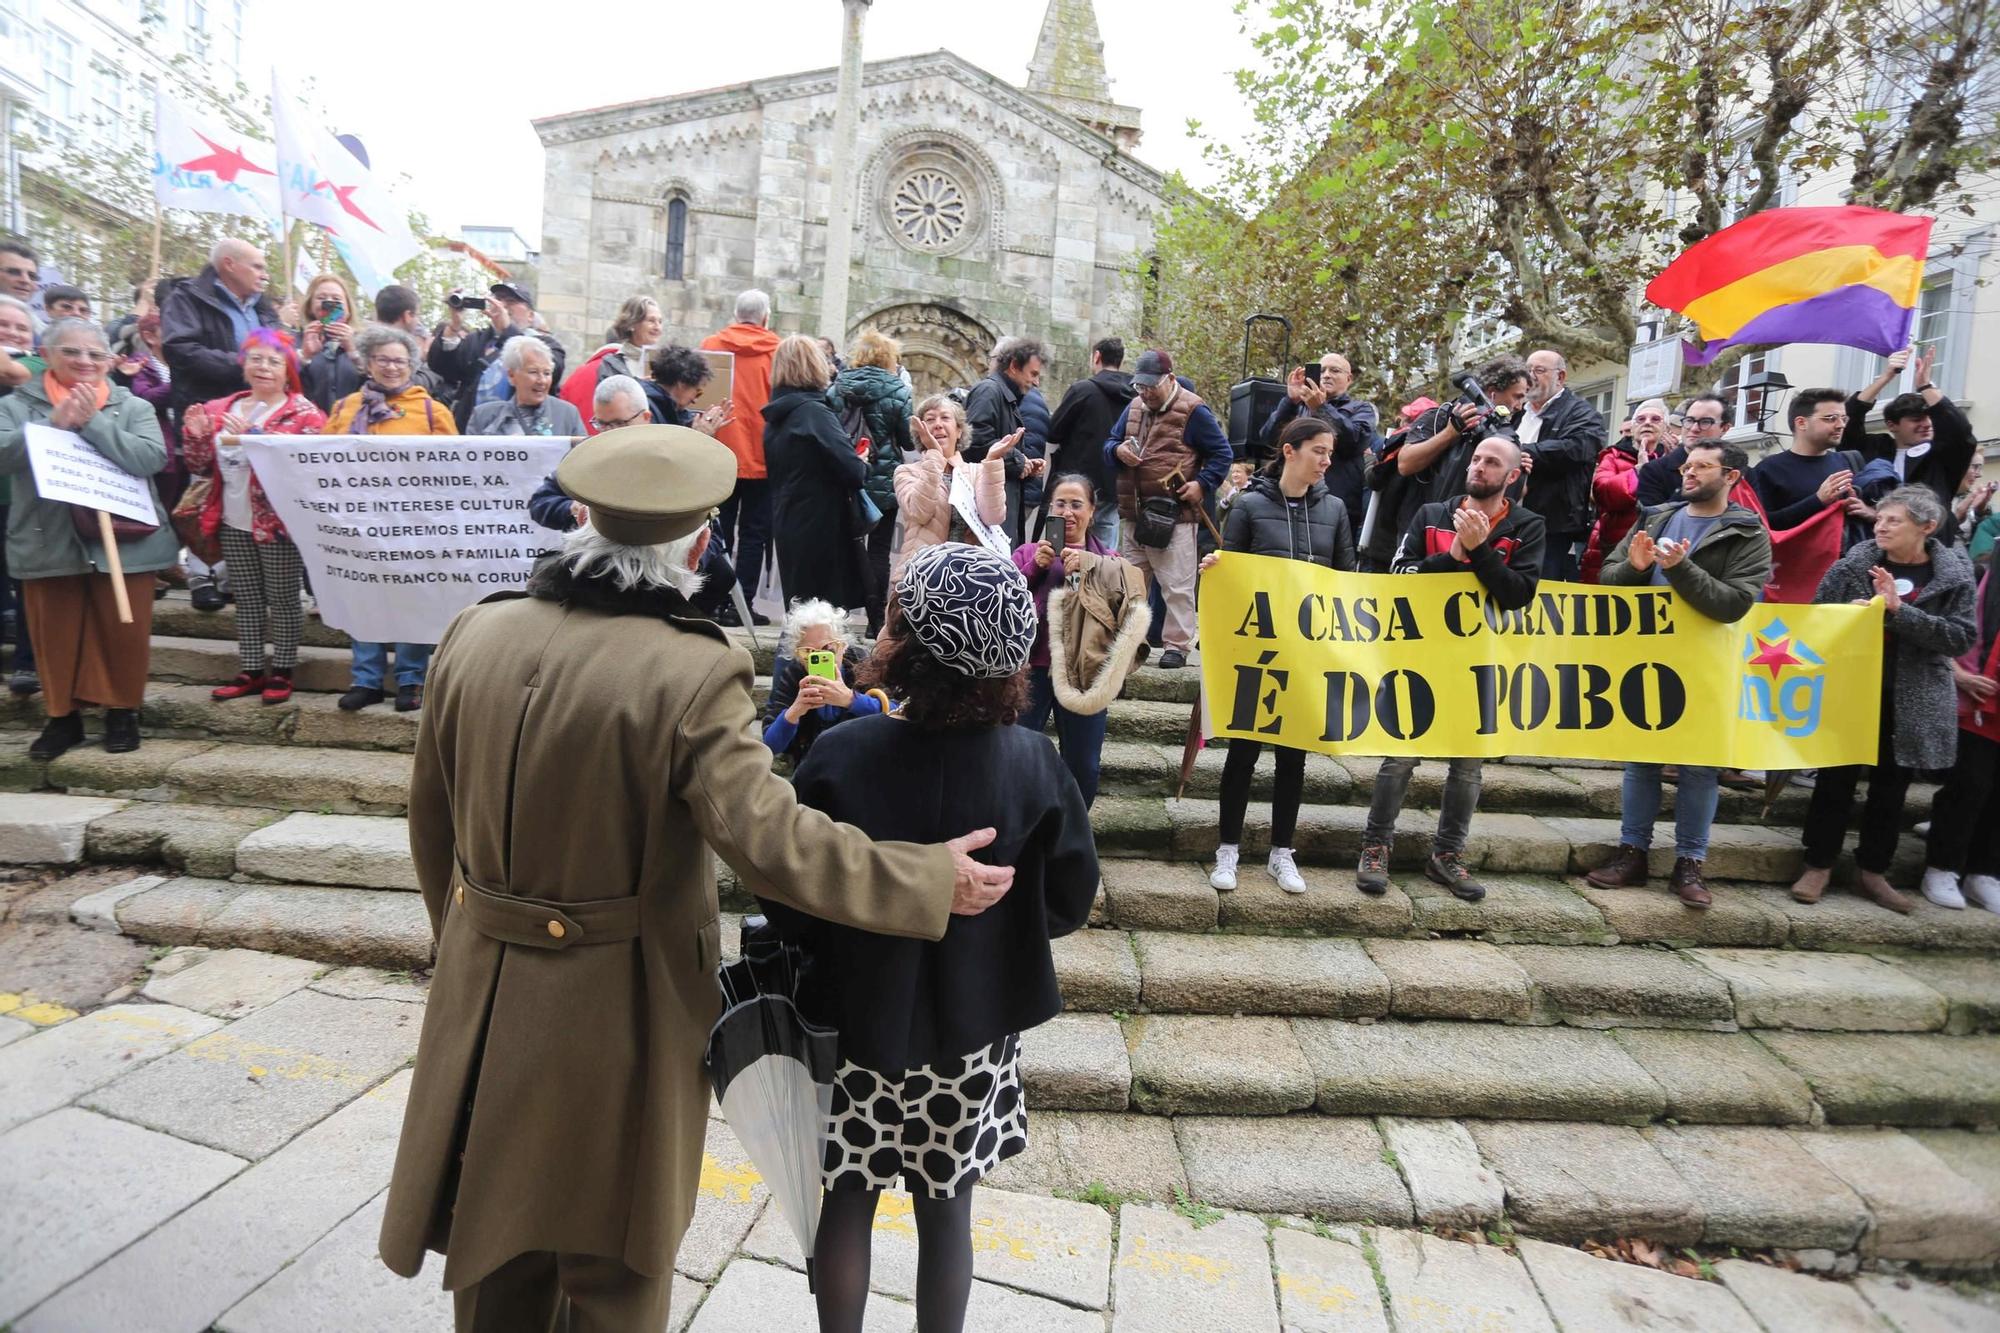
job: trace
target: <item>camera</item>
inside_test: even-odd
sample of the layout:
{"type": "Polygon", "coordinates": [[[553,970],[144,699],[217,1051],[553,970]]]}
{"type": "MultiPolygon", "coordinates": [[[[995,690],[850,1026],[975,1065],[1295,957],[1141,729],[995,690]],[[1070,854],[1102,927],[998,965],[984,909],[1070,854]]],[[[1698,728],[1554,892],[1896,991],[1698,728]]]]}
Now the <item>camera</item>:
{"type": "Polygon", "coordinates": [[[1462,441],[1476,445],[1498,429],[1511,427],[1510,413],[1492,402],[1471,371],[1461,371],[1451,377],[1451,383],[1460,390],[1461,396],[1448,406],[1453,414],[1453,421],[1457,422],[1456,410],[1461,406],[1471,406],[1485,414],[1477,423],[1469,427],[1459,422],[1458,427],[1462,441]]]}
{"type": "Polygon", "coordinates": [[[483,293],[468,291],[464,289],[453,289],[446,298],[446,304],[450,309],[460,310],[484,311],[490,297],[483,293]]]}

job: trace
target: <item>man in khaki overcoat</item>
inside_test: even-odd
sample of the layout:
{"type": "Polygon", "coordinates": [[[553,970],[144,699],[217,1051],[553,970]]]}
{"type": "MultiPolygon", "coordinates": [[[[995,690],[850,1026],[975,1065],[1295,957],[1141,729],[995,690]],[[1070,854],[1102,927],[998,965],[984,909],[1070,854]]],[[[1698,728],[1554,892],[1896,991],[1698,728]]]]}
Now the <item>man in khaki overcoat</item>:
{"type": "Polygon", "coordinates": [[[565,1307],[573,1333],[663,1328],[675,1253],[693,1211],[709,1100],[701,1053],[720,1010],[716,852],[752,891],[829,920],[914,939],[942,937],[950,912],[978,912],[1005,893],[1014,872],[970,859],[991,831],[939,846],[880,844],[797,804],[754,729],[751,658],[684,601],[707,540],[706,514],[735,486],[735,459],[723,445],[679,426],[638,426],[600,434],[566,457],[557,480],[590,517],[522,594],[492,599],[459,615],[444,635],[433,662],[410,792],[409,823],[415,868],[438,942],[437,960],[379,1247],[390,1269],[414,1277],[429,1249],[443,1252],[460,1330],[548,1330],[565,1307]]]}

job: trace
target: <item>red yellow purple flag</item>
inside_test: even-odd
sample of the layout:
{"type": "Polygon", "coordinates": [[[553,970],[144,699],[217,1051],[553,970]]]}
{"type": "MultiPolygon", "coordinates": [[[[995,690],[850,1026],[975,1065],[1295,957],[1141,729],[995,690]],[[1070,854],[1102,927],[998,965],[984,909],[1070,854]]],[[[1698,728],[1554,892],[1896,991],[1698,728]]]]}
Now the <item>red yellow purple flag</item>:
{"type": "Polygon", "coordinates": [[[1704,342],[1682,344],[1686,364],[1705,365],[1730,345],[1802,342],[1854,346],[1886,355],[1906,346],[1919,297],[1933,219],[1849,205],[1771,209],[1757,213],[1692,245],[1647,286],[1646,296],[1654,305],[1686,315],[1695,322],[1704,342]]]}

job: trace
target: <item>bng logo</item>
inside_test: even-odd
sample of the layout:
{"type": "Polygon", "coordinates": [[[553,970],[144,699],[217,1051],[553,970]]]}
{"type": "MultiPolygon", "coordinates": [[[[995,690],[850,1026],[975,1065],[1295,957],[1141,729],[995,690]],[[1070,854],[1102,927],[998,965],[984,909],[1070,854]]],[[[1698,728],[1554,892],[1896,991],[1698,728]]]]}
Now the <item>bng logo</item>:
{"type": "Polygon", "coordinates": [[[1745,635],[1739,716],[1748,721],[1781,725],[1786,737],[1797,738],[1813,734],[1820,723],[1826,663],[1823,658],[1790,632],[1782,620],[1773,618],[1766,627],[1745,635]]]}

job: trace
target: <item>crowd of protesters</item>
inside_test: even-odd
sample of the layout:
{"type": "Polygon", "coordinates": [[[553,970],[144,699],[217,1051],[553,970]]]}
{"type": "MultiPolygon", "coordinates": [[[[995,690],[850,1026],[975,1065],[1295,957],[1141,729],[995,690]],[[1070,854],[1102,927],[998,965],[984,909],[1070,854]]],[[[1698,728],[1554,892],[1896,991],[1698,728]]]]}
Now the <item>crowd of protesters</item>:
{"type": "MultiPolygon", "coordinates": [[[[136,747],[149,625],[113,616],[96,536],[36,499],[19,427],[41,421],[73,428],[155,486],[162,522],[118,541],[131,601],[148,607],[162,580],[184,581],[197,609],[235,608],[240,661],[216,699],[288,700],[310,601],[303,561],[236,442],[251,433],[582,436],[648,422],[696,429],[729,445],[737,463],[737,488],[711,519],[698,605],[724,624],[769,624],[757,603],[775,593],[785,622],[764,732],[772,749],[799,759],[830,727],[889,705],[855,684],[911,559],[942,542],[982,546],[1011,559],[1032,593],[1038,621],[1021,724],[1053,735],[1086,803],[1095,797],[1108,708],[1129,670],[1150,657],[1172,671],[1195,655],[1198,577],[1223,551],[1274,555],[1367,574],[1470,572],[1499,607],[1527,605],[1542,579],[1672,586],[1696,614],[1735,623],[1761,601],[1881,601],[1888,612],[1877,762],[1802,776],[1813,785],[1798,900],[1822,896],[1865,780],[1856,859],[1862,893],[1897,912],[1913,900],[1886,880],[1905,785],[1917,773],[1949,773],[1920,891],[1936,904],[1999,908],[2000,810],[2000,593],[1979,570],[2000,530],[1965,416],[1934,384],[1929,354],[1900,353],[1860,392],[1807,388],[1786,404],[1783,444],[1755,465],[1732,438],[1731,402],[1712,394],[1641,401],[1615,429],[1572,388],[1559,350],[1495,358],[1462,378],[1460,395],[1380,412],[1341,352],[1290,372],[1275,410],[1236,441],[1167,351],[1103,338],[1052,409],[1040,390],[1054,353],[1032,335],[999,339],[984,376],[951,392],[917,393],[894,339],[865,327],[849,347],[775,330],[770,296],[743,290],[728,325],[694,346],[670,342],[659,302],[635,294],[574,370],[518,280],[452,296],[442,321],[427,323],[410,288],[384,287],[367,313],[339,274],[314,276],[299,302],[274,303],[261,250],[225,239],[198,275],[138,289],[133,312],[106,337],[81,290],[41,283],[28,246],[0,246],[0,468],[13,491],[1,602],[15,644],[11,688],[45,693],[49,721],[33,752],[51,758],[83,739],[81,704],[102,706],[108,747],[136,747]],[[1907,368],[1917,388],[1877,404],[1907,368]]],[[[1628,764],[1620,848],[1590,879],[1604,888],[1645,885],[1663,784],[1677,784],[1672,891],[1694,909],[1712,901],[1702,873],[1721,784],[1742,779],[1710,767],[1628,764]]],[[[1252,776],[1264,748],[1275,752],[1267,873],[1286,891],[1306,888],[1291,846],[1303,789],[1304,753],[1238,741],[1226,756],[1214,887],[1234,889],[1252,776]]],[[[1483,894],[1467,850],[1480,788],[1480,761],[1451,759],[1424,872],[1465,899],[1483,894]]],[[[345,708],[421,709],[431,645],[355,643],[345,708]]],[[[1386,891],[1397,819],[1417,759],[1391,758],[1379,767],[1355,882],[1364,894],[1386,891]]],[[[530,504],[535,520],[558,534],[576,527],[580,511],[551,475],[530,504]]]]}

